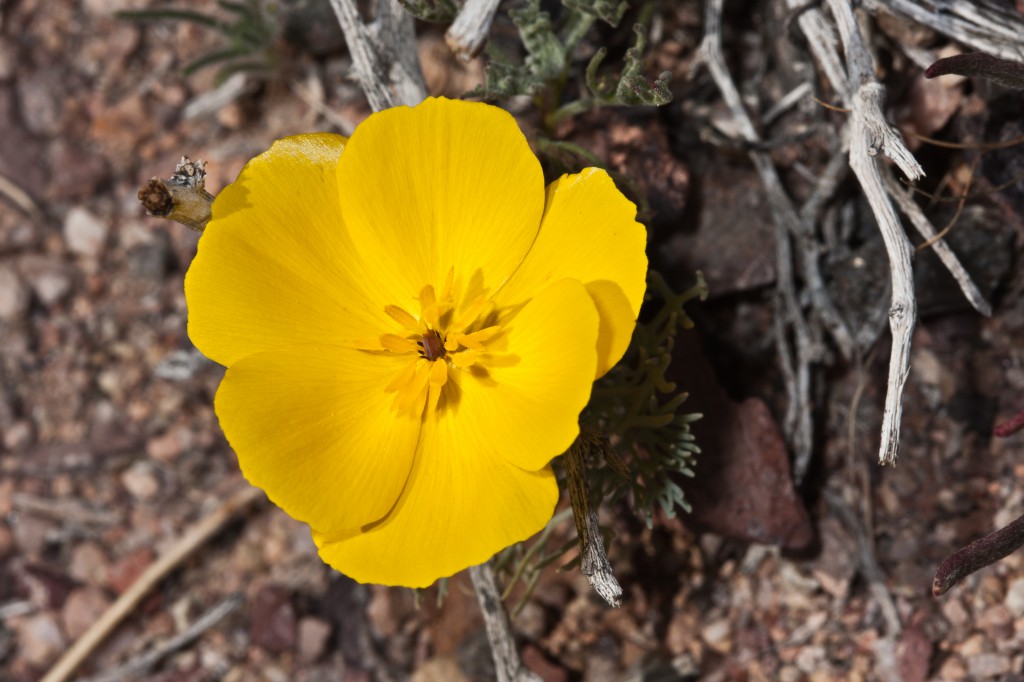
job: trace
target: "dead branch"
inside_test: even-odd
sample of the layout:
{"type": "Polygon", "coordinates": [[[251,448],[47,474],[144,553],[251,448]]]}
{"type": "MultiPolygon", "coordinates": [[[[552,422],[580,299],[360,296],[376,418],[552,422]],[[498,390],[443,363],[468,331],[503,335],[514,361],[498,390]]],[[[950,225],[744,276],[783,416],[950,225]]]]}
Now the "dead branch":
{"type": "Polygon", "coordinates": [[[497,682],[542,682],[538,676],[523,665],[516,647],[508,614],[502,602],[493,570],[489,562],[469,569],[470,574],[484,620],[496,669],[497,682]]]}
{"type": "Polygon", "coordinates": [[[501,0],[467,0],[460,10],[457,17],[446,33],[446,42],[454,54],[462,61],[468,61],[478,54],[488,36],[490,28],[501,0]]]}
{"type": "MultiPolygon", "coordinates": [[[[966,298],[980,314],[991,317],[992,312],[990,304],[986,301],[969,274],[944,239],[937,239],[930,245],[957,282],[966,298]]],[[[924,239],[930,241],[937,237],[936,231],[917,203],[913,200],[912,191],[904,189],[891,174],[886,174],[884,178],[886,190],[924,239]]]]}
{"type": "Polygon", "coordinates": [[[879,454],[880,464],[894,464],[898,453],[903,391],[909,374],[911,337],[916,319],[916,308],[911,265],[912,249],[883,186],[877,158],[879,150],[890,157],[912,181],[924,176],[923,171],[903,142],[899,134],[886,120],[882,112],[885,90],[875,77],[871,59],[866,49],[848,0],[827,0],[845,50],[848,83],[853,93],[850,103],[851,117],[850,165],[859,181],[881,231],[890,263],[892,291],[889,319],[893,340],[879,454]]]}
{"type": "Polygon", "coordinates": [[[611,606],[618,608],[621,604],[622,589],[615,577],[607,557],[598,521],[597,512],[591,506],[583,448],[580,440],[586,437],[581,434],[563,457],[566,471],[567,484],[581,552],[581,570],[597,593],[611,606]]]}
{"type": "Polygon", "coordinates": [[[355,73],[372,109],[377,111],[399,105],[416,105],[426,97],[426,88],[416,49],[416,41],[412,16],[403,10],[397,0],[380,0],[377,4],[377,15],[371,23],[363,23],[354,0],[330,0],[352,56],[355,73]]]}
{"type": "Polygon", "coordinates": [[[906,18],[937,31],[974,49],[1002,58],[1020,61],[1024,58],[1024,18],[1021,14],[984,0],[865,0],[864,6],[873,13],[884,11],[906,18]]]}
{"type": "Polygon", "coordinates": [[[210,514],[193,526],[162,556],[145,570],[136,580],[73,645],[42,678],[42,682],[65,682],[86,659],[131,612],[154,587],[234,518],[264,496],[260,489],[246,485],[210,514]]]}

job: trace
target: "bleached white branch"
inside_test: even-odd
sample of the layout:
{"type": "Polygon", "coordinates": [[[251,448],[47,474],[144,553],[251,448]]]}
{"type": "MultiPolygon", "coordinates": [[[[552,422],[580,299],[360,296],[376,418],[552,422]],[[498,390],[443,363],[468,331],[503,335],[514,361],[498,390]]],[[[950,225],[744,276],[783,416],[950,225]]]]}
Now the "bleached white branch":
{"type": "Polygon", "coordinates": [[[353,62],[354,71],[372,109],[376,111],[403,104],[411,106],[420,103],[426,96],[427,92],[416,48],[416,40],[412,16],[403,10],[396,0],[378,0],[377,15],[371,23],[364,23],[353,0],[329,0],[344,34],[353,62]]]}
{"type": "MultiPolygon", "coordinates": [[[[982,315],[991,316],[992,312],[991,307],[955,254],[943,238],[933,242],[931,247],[957,282],[968,301],[982,315]]],[[[920,207],[913,199],[912,192],[903,188],[897,180],[890,175],[885,176],[885,186],[887,191],[923,238],[930,242],[936,235],[936,231],[920,207]]]]}
{"type": "Polygon", "coordinates": [[[469,569],[471,578],[484,619],[487,634],[496,668],[496,679],[500,682],[542,682],[541,678],[524,666],[516,648],[510,620],[502,601],[490,562],[469,569]]]}
{"type": "Polygon", "coordinates": [[[1018,60],[1024,59],[1024,17],[1019,13],[984,0],[864,0],[864,5],[872,12],[885,11],[906,18],[937,31],[976,50],[1005,59],[1018,60]]]}
{"type": "Polygon", "coordinates": [[[875,77],[873,66],[848,0],[827,0],[845,50],[849,86],[853,92],[851,103],[851,121],[850,164],[862,188],[879,226],[889,259],[892,293],[889,317],[892,345],[879,455],[880,464],[894,464],[898,453],[903,394],[910,367],[910,345],[917,312],[911,264],[912,248],[885,190],[880,174],[877,155],[881,151],[891,158],[912,181],[924,176],[923,170],[906,147],[899,134],[886,120],[882,111],[885,91],[875,77]]]}
{"type": "Polygon", "coordinates": [[[479,53],[487,38],[495,15],[501,0],[467,0],[446,33],[446,41],[449,47],[456,56],[466,62],[479,53]]]}

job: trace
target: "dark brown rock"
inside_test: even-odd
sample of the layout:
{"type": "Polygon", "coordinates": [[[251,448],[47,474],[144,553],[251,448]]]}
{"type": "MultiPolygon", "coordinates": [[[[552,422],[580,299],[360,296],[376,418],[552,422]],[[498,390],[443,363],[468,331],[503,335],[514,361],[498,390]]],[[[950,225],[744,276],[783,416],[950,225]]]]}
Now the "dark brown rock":
{"type": "Polygon", "coordinates": [[[279,585],[266,585],[257,592],[253,600],[250,615],[250,636],[255,644],[273,653],[282,653],[293,649],[296,642],[297,619],[290,591],[279,585]]]}

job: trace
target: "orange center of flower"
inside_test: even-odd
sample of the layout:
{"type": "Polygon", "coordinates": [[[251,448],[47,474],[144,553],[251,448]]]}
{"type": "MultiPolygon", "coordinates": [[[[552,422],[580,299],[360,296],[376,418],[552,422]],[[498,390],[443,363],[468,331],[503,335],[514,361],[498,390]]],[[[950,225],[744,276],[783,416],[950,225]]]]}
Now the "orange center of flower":
{"type": "Polygon", "coordinates": [[[426,407],[431,411],[438,408],[450,373],[465,370],[486,360],[493,349],[487,347],[500,336],[501,327],[493,324],[493,306],[482,293],[457,304],[453,290],[454,272],[450,270],[439,295],[432,285],[423,286],[419,294],[420,314],[416,316],[399,306],[387,305],[384,311],[402,327],[398,333],[384,333],[377,340],[358,344],[360,348],[410,356],[410,362],[401,369],[384,389],[395,394],[392,410],[421,415],[426,407]]]}

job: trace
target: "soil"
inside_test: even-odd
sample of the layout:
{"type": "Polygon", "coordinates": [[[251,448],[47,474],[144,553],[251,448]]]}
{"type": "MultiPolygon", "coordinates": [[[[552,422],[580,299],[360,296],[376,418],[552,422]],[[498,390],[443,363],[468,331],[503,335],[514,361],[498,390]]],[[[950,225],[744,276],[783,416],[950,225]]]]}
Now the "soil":
{"type": "MultiPolygon", "coordinates": [[[[920,253],[915,262],[921,317],[914,336],[898,466],[875,465],[890,343],[886,332],[856,360],[845,361],[831,348],[813,376],[815,438],[809,475],[794,482],[784,421],[786,395],[773,338],[776,231],[758,177],[728,130],[728,115],[707,75],[690,73],[701,36],[701,3],[687,1],[659,6],[648,63],[650,74],[672,71],[674,102],[660,109],[604,110],[579,117],[559,131],[635,182],[648,201],[651,263],[682,290],[703,270],[712,295],[692,309],[697,328],[681,335],[675,357],[688,408],[706,415],[694,428],[703,452],[689,494],[695,512],[645,525],[622,506],[604,509],[602,519],[614,532],[608,553],[625,592],[621,609],[604,606],[575,568],[549,567],[513,621],[523,658],[546,682],[648,680],[1024,680],[1024,555],[1013,554],[935,599],[931,579],[942,558],[1024,513],[1024,433],[996,439],[992,426],[1024,409],[1024,188],[1020,146],[983,154],[922,144],[913,134],[971,143],[1007,141],[1022,134],[1024,99],[983,81],[925,79],[907,49],[942,57],[955,46],[928,30],[887,20],[875,26],[874,48],[889,95],[888,110],[926,169],[925,190],[975,194],[953,221],[957,202],[923,203],[936,226],[955,222],[949,239],[994,306],[989,319],[972,311],[932,255],[920,253]]],[[[0,681],[35,681],[188,529],[245,484],[213,414],[213,396],[224,370],[198,354],[187,337],[183,279],[200,237],[182,226],[142,215],[135,192],[152,177],[169,175],[182,154],[207,160],[211,193],[230,182],[247,160],[285,135],[321,129],[347,133],[369,113],[330,15],[292,13],[287,37],[271,42],[269,70],[218,83],[214,67],[185,76],[182,67],[226,39],[189,22],[121,20],[115,11],[171,6],[151,0],[16,0],[0,5],[0,558],[0,681]]],[[[237,593],[243,597],[231,614],[146,671],[122,679],[460,682],[495,679],[493,663],[467,575],[448,580],[445,596],[357,584],[320,563],[307,528],[262,501],[197,550],[132,612],[72,679],[88,679],[140,658],[237,593]]],[[[847,319],[865,321],[886,297],[887,263],[869,210],[848,180],[831,203],[850,229],[823,259],[831,293],[847,319]]],[[[804,49],[759,9],[726,16],[725,46],[748,110],[759,117],[799,82],[785,55],[804,49]]],[[[808,196],[844,115],[805,98],[762,131],[792,197],[808,196]]],[[[463,66],[447,53],[441,26],[421,24],[419,48],[431,94],[462,95],[483,78],[480,59],[463,66]]],[[[622,51],[631,41],[631,13],[619,29],[596,28],[597,39],[622,51]]],[[[537,132],[528,106],[516,103],[528,136],[537,132]]],[[[216,14],[218,3],[203,0],[188,6],[216,14]]],[[[572,538],[571,519],[557,533],[572,538]]]]}

